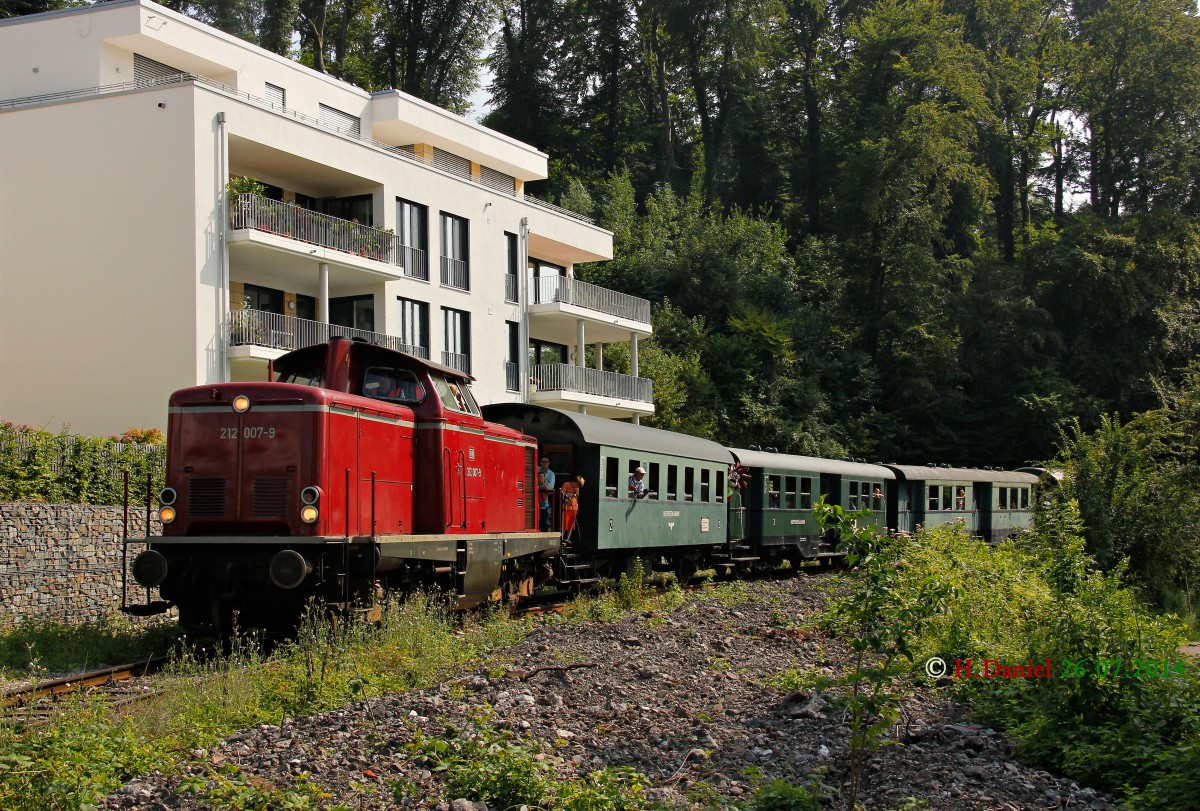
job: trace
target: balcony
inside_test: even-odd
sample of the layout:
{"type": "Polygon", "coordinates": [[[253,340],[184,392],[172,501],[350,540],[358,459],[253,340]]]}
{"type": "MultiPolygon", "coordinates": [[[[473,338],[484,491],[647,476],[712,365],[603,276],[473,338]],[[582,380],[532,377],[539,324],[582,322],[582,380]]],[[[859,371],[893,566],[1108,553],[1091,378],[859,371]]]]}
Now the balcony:
{"type": "Polygon", "coordinates": [[[230,228],[234,231],[246,231],[272,235],[297,244],[292,251],[309,258],[312,252],[305,246],[315,245],[344,255],[344,263],[361,267],[377,267],[372,263],[381,263],[390,267],[383,270],[386,274],[428,280],[428,261],[425,251],[403,245],[394,233],[353,222],[253,194],[232,195],[229,202],[230,228]]]}
{"type": "Polygon", "coordinates": [[[268,312],[247,309],[230,312],[227,331],[228,339],[228,352],[233,380],[261,380],[265,375],[265,362],[276,358],[288,351],[325,342],[334,336],[359,337],[371,343],[426,359],[430,356],[428,348],[404,344],[399,337],[268,312]]]}
{"type": "Polygon", "coordinates": [[[441,256],[441,285],[469,291],[469,267],[466,261],[441,256]]]}
{"type": "Polygon", "coordinates": [[[635,415],[649,415],[654,414],[652,380],[596,369],[565,364],[543,364],[531,367],[530,402],[570,410],[586,407],[588,414],[606,417],[627,417],[635,415]]]}
{"type": "Polygon", "coordinates": [[[530,328],[532,337],[564,344],[573,344],[576,339],[578,321],[585,322],[587,342],[602,343],[628,341],[632,333],[645,338],[652,333],[649,301],[561,275],[538,277],[532,280],[530,292],[530,328]]]}

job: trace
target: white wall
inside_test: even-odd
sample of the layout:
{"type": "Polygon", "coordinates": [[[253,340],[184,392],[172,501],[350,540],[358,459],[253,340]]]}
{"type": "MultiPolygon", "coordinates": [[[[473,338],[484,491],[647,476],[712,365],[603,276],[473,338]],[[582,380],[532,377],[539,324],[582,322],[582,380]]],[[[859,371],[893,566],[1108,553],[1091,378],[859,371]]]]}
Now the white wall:
{"type": "Polygon", "coordinates": [[[194,152],[191,88],[173,88],[0,113],[0,231],[0,418],[34,424],[70,422],[74,431],[100,434],[118,432],[129,426],[164,427],[167,392],[196,382],[196,287],[194,177],[191,161],[179,159],[194,152]]]}

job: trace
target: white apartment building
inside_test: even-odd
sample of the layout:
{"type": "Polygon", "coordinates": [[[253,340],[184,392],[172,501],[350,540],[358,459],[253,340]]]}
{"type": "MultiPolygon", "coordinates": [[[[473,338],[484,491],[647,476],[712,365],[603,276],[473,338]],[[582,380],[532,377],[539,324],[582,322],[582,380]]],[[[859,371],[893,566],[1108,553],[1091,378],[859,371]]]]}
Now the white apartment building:
{"type": "Polygon", "coordinates": [[[165,427],[167,396],[175,389],[224,381],[266,379],[270,359],[333,334],[356,335],[471,372],[479,402],[529,401],[617,419],[653,414],[651,381],[637,376],[637,340],[651,335],[649,302],[575,280],[574,264],[612,258],[612,234],[580,216],[524,196],[524,183],[547,177],[545,153],[396,90],[367,93],[145,0],[119,0],[100,5],[0,21],[0,418],[27,424],[69,423],[74,432],[105,435],[131,427],[165,427]],[[603,345],[631,341],[633,376],[602,372],[603,345]],[[263,184],[247,192],[247,177],[263,184]]]}

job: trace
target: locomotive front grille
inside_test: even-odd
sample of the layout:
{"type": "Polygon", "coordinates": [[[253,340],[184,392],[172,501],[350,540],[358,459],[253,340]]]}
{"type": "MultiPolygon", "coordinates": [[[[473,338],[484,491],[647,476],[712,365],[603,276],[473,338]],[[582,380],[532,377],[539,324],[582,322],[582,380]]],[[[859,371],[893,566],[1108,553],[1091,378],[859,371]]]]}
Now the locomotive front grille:
{"type": "Polygon", "coordinates": [[[188,480],[188,506],[189,514],[193,516],[223,516],[226,511],[227,477],[199,477],[188,480]]]}
{"type": "Polygon", "coordinates": [[[290,500],[290,480],[285,477],[258,477],[254,480],[252,516],[257,517],[278,517],[287,513],[290,500]]]}

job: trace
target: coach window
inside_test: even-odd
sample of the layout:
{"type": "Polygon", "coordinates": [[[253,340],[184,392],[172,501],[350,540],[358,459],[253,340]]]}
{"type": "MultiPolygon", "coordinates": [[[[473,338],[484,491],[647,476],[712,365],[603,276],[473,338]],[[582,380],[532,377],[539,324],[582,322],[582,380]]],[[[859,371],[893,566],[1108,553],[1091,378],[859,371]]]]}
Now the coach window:
{"type": "Polygon", "coordinates": [[[687,466],[684,470],[684,500],[690,502],[694,501],[695,489],[695,469],[687,466]]]}
{"type": "Polygon", "coordinates": [[[882,485],[879,483],[872,483],[872,510],[877,511],[881,511],[883,508],[883,494],[882,485]]]}
{"type": "Polygon", "coordinates": [[[616,457],[607,457],[605,460],[605,470],[604,491],[605,497],[614,498],[618,497],[619,477],[619,459],[616,457]]]}
{"type": "Polygon", "coordinates": [[[700,501],[704,503],[711,503],[711,473],[713,472],[708,469],[701,469],[700,474],[701,479],[700,486],[700,501]]]}
{"type": "Polygon", "coordinates": [[[784,508],[791,510],[796,509],[797,501],[797,479],[793,476],[789,476],[784,478],[784,508]]]}
{"type": "Polygon", "coordinates": [[[724,503],[726,491],[725,488],[725,472],[720,470],[716,472],[716,478],[715,499],[717,503],[724,503]]]}
{"type": "Polygon", "coordinates": [[[858,510],[858,502],[859,484],[856,480],[849,483],[849,492],[847,509],[852,512],[858,510]]]}
{"type": "Polygon", "coordinates": [[[936,485],[928,485],[928,511],[933,512],[939,511],[940,507],[940,488],[936,485]]]}
{"type": "Polygon", "coordinates": [[[812,478],[808,477],[801,477],[800,484],[799,505],[801,509],[807,510],[812,508],[812,478]]]}
{"type": "Polygon", "coordinates": [[[958,486],[955,491],[955,511],[966,511],[966,488],[963,486],[958,486]]]}
{"type": "Polygon", "coordinates": [[[998,488],[999,500],[999,504],[998,502],[999,509],[1007,509],[1008,505],[1008,489],[1003,487],[998,488]]]}
{"type": "Polygon", "coordinates": [[[953,507],[953,487],[949,485],[944,485],[941,487],[942,495],[942,511],[952,511],[953,507]]]}
{"type": "Polygon", "coordinates": [[[1029,500],[1030,488],[1021,488],[1020,495],[1020,507],[1024,510],[1029,508],[1029,500]]]}
{"type": "Polygon", "coordinates": [[[778,475],[772,475],[768,477],[768,508],[779,508],[782,482],[782,477],[778,475]]]}
{"type": "Polygon", "coordinates": [[[678,473],[678,469],[676,465],[667,465],[667,490],[665,498],[672,501],[676,500],[677,496],[678,473]]]}
{"type": "Polygon", "coordinates": [[[655,462],[651,462],[648,469],[647,486],[647,498],[657,500],[660,496],[659,491],[660,463],[655,462]]]}

